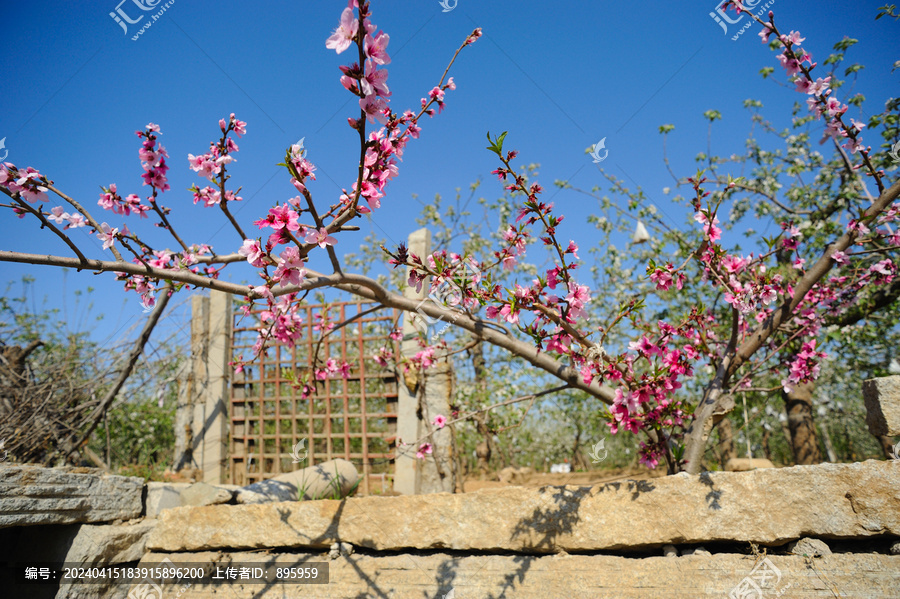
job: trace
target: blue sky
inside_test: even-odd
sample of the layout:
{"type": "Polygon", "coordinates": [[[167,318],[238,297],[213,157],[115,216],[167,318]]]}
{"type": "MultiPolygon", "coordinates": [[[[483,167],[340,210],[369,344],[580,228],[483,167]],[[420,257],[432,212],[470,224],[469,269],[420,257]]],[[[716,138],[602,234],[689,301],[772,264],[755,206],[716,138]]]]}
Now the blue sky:
{"type": "MultiPolygon", "coordinates": [[[[338,253],[355,251],[370,230],[396,244],[414,229],[421,201],[483,179],[480,194],[491,198],[502,192],[489,172],[498,165],[485,148],[485,133],[509,130],[506,147],[520,150],[519,163],[542,163],[539,180],[568,219],[566,235],[587,247],[592,234],[584,219],[597,208],[581,194],[553,190],[554,179],[568,179],[582,189],[602,184],[601,175],[583,150],[605,136],[609,154],[603,168],[642,187],[666,211],[662,188],[673,184],[663,165],[659,124],[673,123],[669,153],[677,174],[692,174],[695,154],[706,150],[706,109],[722,111],[713,142],[714,154],[741,152],[751,122],[741,103],[750,97],[763,101],[766,115],[780,127],[789,124],[789,107],[803,97],[758,76],[760,68],[778,65],[772,52],[759,41],[757,25],[736,41],[730,39],[747,18],[724,33],[709,15],[715,2],[656,3],[594,2],[479,2],[461,0],[447,13],[436,0],[373,2],[373,21],[391,36],[389,76],[393,110],[412,109],[437,81],[453,52],[475,26],[483,27],[484,37],[461,54],[452,72],[459,89],[448,94],[445,112],[423,123],[423,137],[410,144],[382,207],[371,220],[358,221],[363,231],[339,236],[338,253]]],[[[288,145],[303,137],[319,179],[309,187],[321,207],[330,203],[355,180],[357,148],[345,118],[358,115],[355,99],[340,86],[338,66],[351,60],[326,49],[323,42],[337,25],[344,2],[195,3],[177,0],[134,42],[132,37],[149,16],[125,32],[110,16],[118,0],[76,3],[48,1],[5,4],[0,41],[8,81],[0,100],[0,137],[6,137],[7,161],[41,170],[62,190],[95,209],[100,186],[116,182],[121,193],[142,193],[136,131],[151,121],[160,125],[169,159],[171,189],[161,201],[173,209],[173,222],[188,243],[211,243],[220,254],[236,250],[241,242],[217,212],[193,205],[187,187],[202,182],[187,166],[187,153],[201,154],[219,133],[216,121],[232,112],[249,124],[230,172],[245,201],[234,208],[246,231],[271,206],[296,195],[285,172],[276,166],[288,145]]],[[[808,38],[804,45],[821,62],[845,34],[860,40],[846,58],[867,65],[854,89],[869,97],[862,116],[881,111],[885,97],[897,93],[899,72],[889,72],[896,57],[898,23],[892,19],[873,20],[881,1],[777,2],[773,5],[780,28],[798,29],[808,38]]],[[[97,308],[116,316],[107,326],[117,328],[144,316],[138,300],[110,276],[69,273],[63,294],[59,269],[0,263],[0,284],[29,274],[37,278],[37,295],[57,307],[75,288],[93,286],[98,290],[97,308]]],[[[31,220],[18,220],[8,210],[0,215],[0,249],[69,255],[63,245],[31,220]]],[[[99,241],[85,236],[78,242],[100,258],[99,241]]],[[[127,0],[120,6],[129,16],[149,15],[127,0]]],[[[120,218],[107,212],[105,220],[121,226],[120,218]]]]}

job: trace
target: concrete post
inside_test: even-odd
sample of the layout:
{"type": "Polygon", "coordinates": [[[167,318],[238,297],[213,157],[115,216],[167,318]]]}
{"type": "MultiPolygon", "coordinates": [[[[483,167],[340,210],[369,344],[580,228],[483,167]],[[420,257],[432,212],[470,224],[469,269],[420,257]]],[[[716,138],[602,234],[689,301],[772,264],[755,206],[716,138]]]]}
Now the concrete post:
{"type": "MultiPolygon", "coordinates": [[[[400,440],[411,444],[431,431],[433,417],[438,414],[449,416],[454,379],[452,369],[448,363],[441,362],[426,371],[424,376],[412,371],[399,382],[397,433],[400,440]]],[[[452,431],[448,428],[437,432],[430,439],[434,452],[423,460],[415,459],[416,447],[411,446],[401,449],[395,463],[394,491],[403,494],[453,492],[455,488],[454,443],[452,431]]],[[[421,315],[405,312],[403,320],[401,353],[408,358],[414,356],[420,349],[416,339],[419,331],[414,323],[417,318],[420,327],[427,326],[421,315]]],[[[427,229],[420,229],[409,236],[408,243],[409,251],[421,258],[431,253],[431,234],[427,229]]],[[[421,300],[427,297],[430,286],[430,279],[426,279],[420,292],[416,292],[415,288],[407,287],[404,291],[405,297],[421,300]]]]}
{"type": "MultiPolygon", "coordinates": [[[[432,437],[433,455],[421,463],[418,486],[420,493],[445,492],[454,493],[456,485],[455,441],[450,427],[435,431],[432,437]]],[[[450,419],[450,406],[455,380],[453,369],[449,362],[439,362],[427,371],[425,375],[424,392],[422,396],[422,418],[420,422],[420,437],[433,429],[432,421],[436,415],[440,414],[450,419]]]]}
{"type": "MultiPolygon", "coordinates": [[[[421,390],[417,382],[401,376],[398,386],[398,406],[397,429],[398,438],[407,443],[414,443],[419,437],[419,394],[421,390]]],[[[394,491],[401,494],[415,494],[419,492],[417,483],[418,475],[414,448],[398,448],[398,455],[395,461],[394,491]]],[[[408,312],[404,312],[402,328],[403,339],[401,343],[401,353],[408,357],[414,356],[419,348],[415,338],[418,332],[408,312]]],[[[431,240],[430,231],[424,228],[409,234],[408,245],[410,253],[423,257],[430,254],[431,240]]],[[[421,292],[417,292],[415,288],[407,286],[404,290],[404,295],[408,298],[420,300],[426,298],[430,283],[430,278],[425,279],[421,292]]]]}
{"type": "Polygon", "coordinates": [[[190,398],[193,415],[191,427],[192,437],[191,442],[193,459],[202,471],[202,481],[211,484],[225,483],[227,476],[228,438],[229,365],[232,317],[231,296],[222,292],[212,291],[210,297],[194,296],[192,300],[190,398]]]}

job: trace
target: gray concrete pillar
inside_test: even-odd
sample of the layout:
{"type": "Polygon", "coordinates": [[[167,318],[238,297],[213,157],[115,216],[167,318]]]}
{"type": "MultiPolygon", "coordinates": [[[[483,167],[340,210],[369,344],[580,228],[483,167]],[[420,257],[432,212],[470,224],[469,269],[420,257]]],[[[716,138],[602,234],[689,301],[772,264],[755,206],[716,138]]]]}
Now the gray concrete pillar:
{"type": "MultiPolygon", "coordinates": [[[[427,440],[432,444],[433,452],[422,460],[415,457],[418,447],[415,442],[431,432],[433,417],[439,414],[450,417],[450,400],[452,396],[454,380],[451,364],[441,362],[427,370],[424,374],[412,371],[401,377],[399,386],[397,432],[399,439],[411,445],[399,448],[395,466],[394,491],[403,494],[453,492],[455,488],[454,443],[452,432],[448,427],[436,432],[427,440]]],[[[434,328],[435,320],[418,313],[405,312],[403,317],[401,353],[407,357],[412,357],[421,349],[416,340],[419,333],[430,334],[434,328]]],[[[431,232],[424,228],[414,232],[408,237],[409,252],[423,258],[431,252],[431,232]]],[[[412,299],[425,300],[430,288],[430,278],[427,278],[420,292],[409,286],[404,291],[405,296],[412,299]]],[[[434,296],[429,301],[440,301],[440,296],[434,296]]]]}
{"type": "Polygon", "coordinates": [[[197,296],[192,297],[191,358],[189,381],[189,400],[192,407],[191,430],[191,451],[193,460],[202,471],[202,481],[210,484],[227,483],[228,444],[229,384],[231,351],[232,308],[230,295],[212,290],[209,297],[197,296]]]}
{"type": "MultiPolygon", "coordinates": [[[[398,384],[398,403],[397,434],[399,439],[407,443],[414,443],[420,436],[419,432],[420,426],[418,412],[420,388],[414,372],[410,372],[411,377],[400,377],[398,384]]],[[[395,463],[394,491],[403,494],[415,494],[419,492],[417,487],[418,467],[414,447],[398,447],[395,463]]],[[[402,355],[412,357],[420,349],[415,339],[418,333],[414,320],[417,316],[405,311],[403,315],[401,350],[402,355]]],[[[409,252],[420,257],[430,254],[431,240],[430,231],[424,228],[410,234],[408,240],[409,252]]],[[[409,298],[422,300],[427,297],[430,281],[430,277],[424,281],[421,292],[417,292],[414,287],[407,286],[404,290],[404,295],[409,298]]]]}

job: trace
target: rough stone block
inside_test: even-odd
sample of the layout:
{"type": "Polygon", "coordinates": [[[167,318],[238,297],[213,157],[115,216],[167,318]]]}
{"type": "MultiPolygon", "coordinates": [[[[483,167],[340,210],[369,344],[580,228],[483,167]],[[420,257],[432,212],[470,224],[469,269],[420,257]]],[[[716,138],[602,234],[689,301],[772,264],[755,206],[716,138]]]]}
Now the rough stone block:
{"type": "MultiPolygon", "coordinates": [[[[194,583],[186,589],[176,584],[162,586],[163,595],[188,599],[234,599],[299,597],[334,598],[359,597],[389,597],[393,599],[506,597],[512,599],[545,599],[559,597],[589,597],[593,599],[646,599],[653,596],[668,599],[696,599],[732,597],[830,597],[837,596],[873,599],[896,599],[900,557],[875,554],[836,554],[817,559],[812,569],[803,556],[770,555],[766,558],[733,554],[697,555],[676,558],[648,557],[638,559],[606,555],[563,555],[541,556],[479,555],[462,556],[437,553],[425,555],[376,555],[356,554],[328,562],[330,583],[326,585],[300,585],[275,582],[266,585],[233,583],[226,588],[194,583]]],[[[141,563],[155,564],[168,557],[174,564],[203,563],[277,567],[302,567],[308,563],[328,561],[323,554],[198,553],[150,554],[141,563]]]]}
{"type": "Polygon", "coordinates": [[[520,552],[529,554],[647,548],[724,541],[751,542],[777,547],[811,534],[828,539],[858,539],[887,535],[900,535],[900,468],[897,463],[873,460],[854,464],[825,464],[743,472],[718,472],[666,477],[649,480],[615,482],[593,487],[498,488],[465,494],[438,494],[392,497],[372,497],[249,505],[226,505],[166,510],[148,542],[149,549],[163,551],[297,547],[327,549],[332,543],[341,541],[372,550],[437,549],[520,552]]]}
{"type": "Polygon", "coordinates": [[[197,482],[182,490],[180,495],[181,501],[181,505],[198,506],[213,505],[226,503],[230,502],[234,495],[232,491],[226,488],[218,486],[214,486],[203,482],[197,482]]]}
{"type": "Polygon", "coordinates": [[[756,458],[752,459],[744,458],[730,458],[725,465],[725,471],[739,472],[748,471],[760,468],[775,468],[774,464],[769,459],[756,458]]]}
{"type": "Polygon", "coordinates": [[[871,379],[864,381],[862,387],[866,410],[866,422],[871,433],[877,437],[884,436],[900,436],[900,375],[895,375],[871,379]]]}
{"type": "Polygon", "coordinates": [[[304,499],[315,499],[325,497],[332,497],[336,492],[341,498],[347,495],[357,486],[359,475],[353,463],[343,459],[335,459],[310,467],[276,476],[244,487],[237,492],[236,502],[249,504],[278,501],[298,501],[302,489],[304,499]]]}
{"type": "Polygon", "coordinates": [[[11,466],[0,466],[0,528],[15,526],[100,522],[135,519],[141,515],[143,482],[141,478],[107,475],[96,469],[86,468],[47,468],[36,466],[11,466]]]}

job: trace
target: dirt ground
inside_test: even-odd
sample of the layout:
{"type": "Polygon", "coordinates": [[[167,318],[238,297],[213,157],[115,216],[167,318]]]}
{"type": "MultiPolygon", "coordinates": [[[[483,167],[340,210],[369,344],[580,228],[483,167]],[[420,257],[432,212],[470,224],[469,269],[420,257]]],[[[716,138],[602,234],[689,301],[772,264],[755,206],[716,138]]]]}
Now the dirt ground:
{"type": "Polygon", "coordinates": [[[477,475],[468,477],[464,482],[464,492],[472,492],[487,488],[501,488],[511,486],[518,486],[537,487],[549,485],[559,486],[564,485],[589,486],[626,479],[643,480],[659,477],[665,475],[665,469],[658,469],[654,471],[644,468],[611,469],[582,472],[560,473],[545,473],[539,472],[515,475],[513,482],[501,482],[498,478],[500,473],[493,473],[492,479],[479,480],[477,475]]]}

